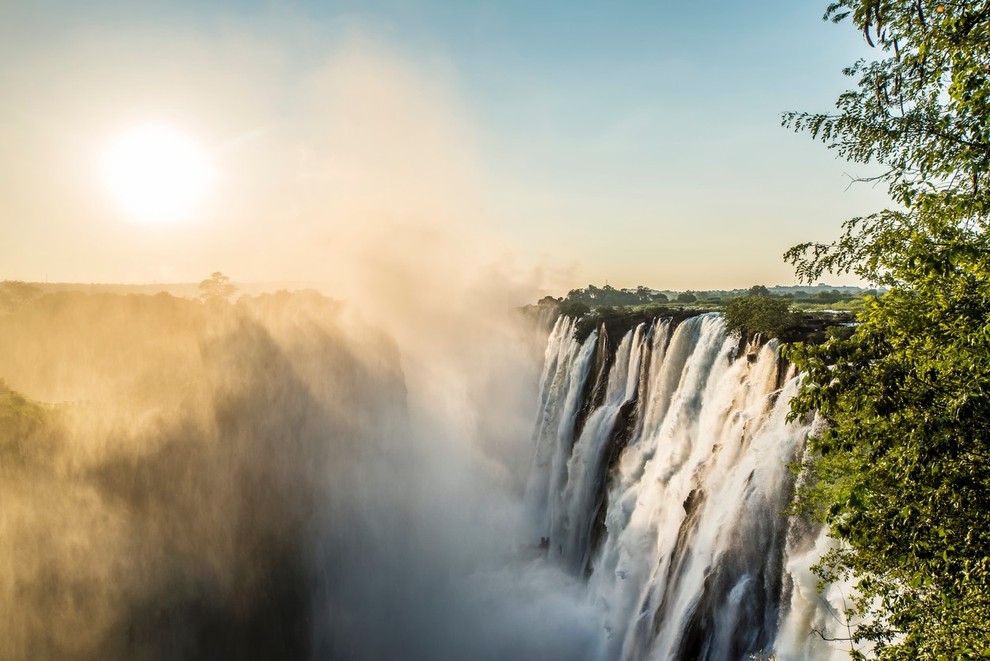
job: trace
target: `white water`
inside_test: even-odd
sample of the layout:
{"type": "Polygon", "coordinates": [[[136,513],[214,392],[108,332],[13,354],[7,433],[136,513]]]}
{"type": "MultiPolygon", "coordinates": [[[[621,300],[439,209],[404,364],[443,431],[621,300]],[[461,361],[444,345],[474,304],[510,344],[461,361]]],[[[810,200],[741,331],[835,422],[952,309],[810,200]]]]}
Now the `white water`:
{"type": "Polygon", "coordinates": [[[552,330],[545,357],[545,368],[541,377],[540,389],[541,405],[535,434],[536,454],[527,499],[533,509],[540,531],[552,528],[551,517],[554,513],[550,505],[566,480],[566,460],[572,448],[575,418],[597,340],[597,332],[592,333],[580,346],[573,338],[573,320],[561,316],[552,330]]]}
{"type": "Polygon", "coordinates": [[[633,331],[628,332],[617,349],[615,361],[610,370],[604,402],[589,415],[567,462],[566,480],[563,488],[554,501],[560,516],[554,518],[550,534],[550,549],[556,549],[569,569],[576,571],[587,565],[591,530],[595,513],[594,500],[596,489],[600,487],[600,478],[608,441],[621,407],[635,396],[642,349],[642,325],[633,331]]]}
{"type": "Polygon", "coordinates": [[[737,337],[727,337],[721,316],[707,313],[675,326],[667,319],[630,329],[614,347],[602,328],[580,344],[573,338],[573,321],[561,317],[549,338],[541,386],[534,466],[528,494],[539,534],[550,558],[576,576],[587,575],[587,597],[601,613],[602,659],[746,659],[754,652],[775,652],[780,660],[844,658],[849,648],[822,638],[846,636],[837,594],[819,595],[810,567],[830,542],[817,528],[782,515],[792,495],[795,476],[791,467],[803,450],[808,426],[785,420],[800,380],[791,368],[782,374],[775,342],[740,349],[737,337]],[[613,357],[605,383],[589,382],[596,364],[600,372],[605,351],[613,357]]]}

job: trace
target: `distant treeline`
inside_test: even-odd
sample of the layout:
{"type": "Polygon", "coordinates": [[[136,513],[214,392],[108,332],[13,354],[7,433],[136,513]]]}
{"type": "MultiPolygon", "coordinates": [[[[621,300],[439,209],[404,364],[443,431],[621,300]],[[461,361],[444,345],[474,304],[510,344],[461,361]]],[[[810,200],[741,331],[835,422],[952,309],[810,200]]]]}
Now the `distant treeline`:
{"type": "Polygon", "coordinates": [[[607,284],[602,287],[590,285],[584,288],[572,289],[565,297],[557,298],[547,296],[539,302],[544,305],[560,304],[563,314],[580,314],[592,308],[655,305],[670,303],[721,306],[734,299],[752,296],[764,296],[784,299],[793,303],[816,304],[830,304],[859,299],[865,296],[878,295],[877,290],[854,287],[834,287],[823,284],[807,287],[768,287],[756,284],[748,289],[717,290],[662,291],[643,286],[632,288],[617,289],[607,284]]]}

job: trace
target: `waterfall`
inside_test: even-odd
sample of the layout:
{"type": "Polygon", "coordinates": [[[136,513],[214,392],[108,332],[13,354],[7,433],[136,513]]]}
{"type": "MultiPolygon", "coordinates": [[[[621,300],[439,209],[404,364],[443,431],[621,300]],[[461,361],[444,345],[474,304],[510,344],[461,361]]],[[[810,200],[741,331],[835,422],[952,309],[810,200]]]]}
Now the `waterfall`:
{"type": "Polygon", "coordinates": [[[676,323],[667,318],[625,329],[603,324],[580,343],[574,336],[575,321],[561,316],[551,332],[546,351],[535,434],[535,456],[528,495],[535,525],[549,560],[586,581],[588,597],[602,613],[603,659],[747,659],[754,653],[776,653],[780,659],[842,658],[848,652],[828,632],[844,630],[835,592],[819,595],[810,567],[831,542],[816,525],[783,514],[795,490],[793,466],[801,456],[810,425],[786,420],[801,377],[780,359],[776,342],[741,344],[739,337],[727,334],[720,314],[708,313],[676,323]]]}

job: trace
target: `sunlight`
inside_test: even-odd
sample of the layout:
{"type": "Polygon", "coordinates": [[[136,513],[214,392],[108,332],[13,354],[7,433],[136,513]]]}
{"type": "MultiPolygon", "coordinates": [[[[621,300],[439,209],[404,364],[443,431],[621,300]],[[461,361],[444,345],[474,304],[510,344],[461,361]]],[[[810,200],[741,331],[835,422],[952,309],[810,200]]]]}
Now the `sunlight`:
{"type": "Polygon", "coordinates": [[[171,126],[160,124],[146,124],[133,127],[117,135],[106,148],[102,156],[100,172],[108,191],[131,221],[155,224],[187,220],[197,209],[215,176],[215,172],[206,151],[185,133],[171,126]]]}

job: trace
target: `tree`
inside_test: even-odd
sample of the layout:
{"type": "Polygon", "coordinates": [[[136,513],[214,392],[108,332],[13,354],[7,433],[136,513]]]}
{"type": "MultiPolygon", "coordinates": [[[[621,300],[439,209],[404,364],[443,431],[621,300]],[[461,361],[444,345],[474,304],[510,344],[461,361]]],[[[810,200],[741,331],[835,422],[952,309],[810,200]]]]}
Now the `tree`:
{"type": "Polygon", "coordinates": [[[727,329],[731,332],[737,331],[747,334],[760,334],[767,339],[779,337],[783,331],[794,323],[793,315],[789,311],[789,306],[786,300],[765,295],[753,295],[731,299],[727,305],[725,314],[727,329]]]}
{"type": "Polygon", "coordinates": [[[841,0],[830,5],[824,17],[835,22],[850,21],[882,55],[876,62],[857,62],[845,72],[859,79],[857,88],[840,96],[835,114],[786,113],[783,124],[809,133],[854,162],[879,164],[883,171],[872,180],[884,182],[899,208],[848,221],[839,240],[830,244],[801,244],[785,254],[808,284],[826,272],[853,273],[890,291],[866,300],[859,325],[851,335],[834,334],[820,347],[795,345],[787,354],[806,374],[793,406],[795,417],[816,411],[827,423],[823,433],[810,439],[809,480],[799,493],[796,507],[828,523],[832,535],[846,543],[818,565],[822,577],[857,576],[859,594],[850,610],[861,619],[854,636],[875,643],[874,655],[887,659],[990,657],[990,462],[990,76],[990,4],[985,0],[936,3],[919,0],[841,0]]]}
{"type": "Polygon", "coordinates": [[[590,307],[586,304],[580,301],[572,300],[564,301],[560,306],[560,313],[565,316],[580,317],[586,314],[590,311],[590,307]]]}
{"type": "Polygon", "coordinates": [[[676,298],[677,302],[684,303],[693,303],[697,301],[696,295],[690,292],[683,292],[685,293],[678,294],[676,298]]]}
{"type": "Polygon", "coordinates": [[[569,292],[564,300],[568,302],[579,302],[591,306],[630,306],[662,302],[667,302],[667,297],[661,293],[643,286],[638,286],[635,290],[629,289],[617,289],[607,284],[602,288],[591,285],[583,289],[574,289],[569,292]]]}
{"type": "Polygon", "coordinates": [[[641,285],[636,287],[636,293],[637,303],[645,304],[652,303],[667,303],[669,299],[666,295],[647,287],[641,285]]]}
{"type": "Polygon", "coordinates": [[[229,277],[220,272],[213,272],[209,279],[202,280],[198,286],[200,293],[200,297],[207,302],[226,301],[236,292],[238,288],[229,282],[229,277]]]}
{"type": "Polygon", "coordinates": [[[770,296],[771,294],[767,287],[763,285],[754,285],[748,290],[747,295],[751,297],[762,296],[770,296]]]}

